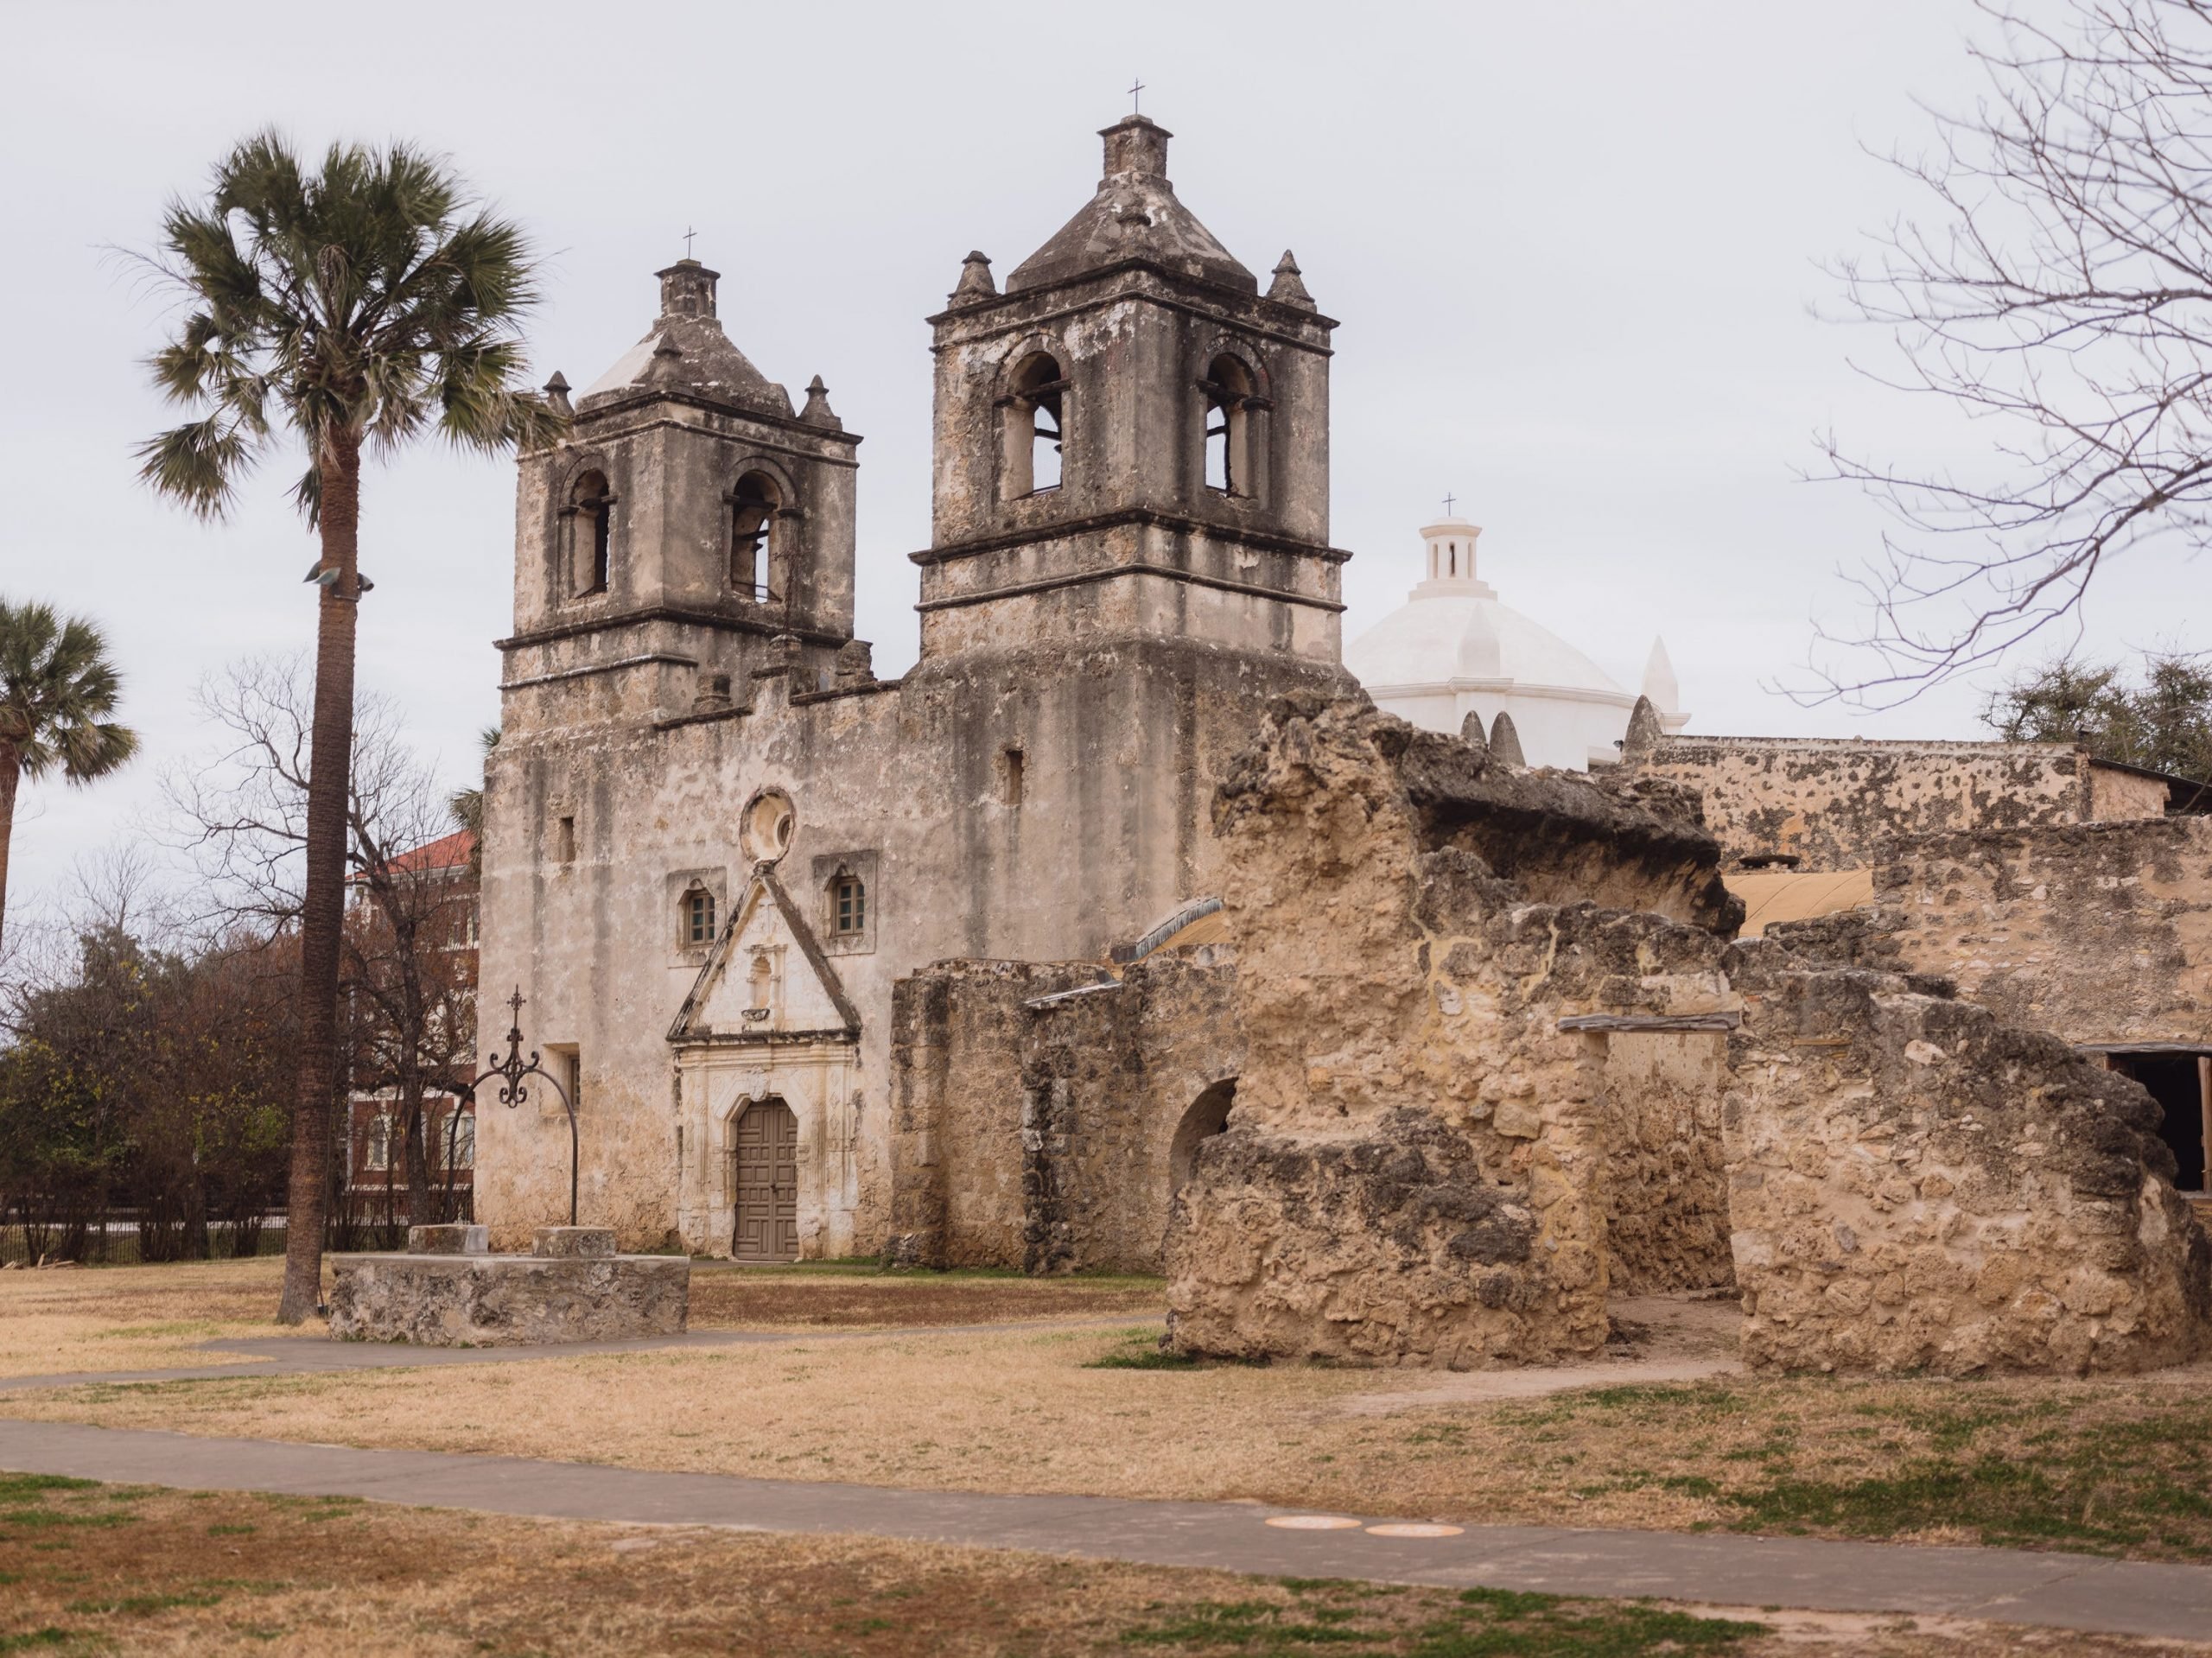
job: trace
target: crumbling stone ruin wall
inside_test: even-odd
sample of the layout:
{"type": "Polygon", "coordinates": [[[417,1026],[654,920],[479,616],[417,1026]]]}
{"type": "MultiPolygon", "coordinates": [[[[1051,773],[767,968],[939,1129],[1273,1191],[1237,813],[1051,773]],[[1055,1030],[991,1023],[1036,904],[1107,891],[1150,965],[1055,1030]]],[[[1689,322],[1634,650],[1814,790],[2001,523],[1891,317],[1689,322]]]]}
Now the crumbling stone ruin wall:
{"type": "Polygon", "coordinates": [[[1230,1002],[1234,957],[1224,945],[1162,952],[1128,967],[1117,981],[1093,963],[942,962],[900,981],[894,991],[894,1092],[889,1259],[906,1265],[1018,1267],[1031,1273],[1160,1270],[1179,1130],[1210,1090],[1232,1090],[1243,1053],[1230,1002]]]}
{"type": "Polygon", "coordinates": [[[1608,1037],[1603,1097],[1609,1284],[1614,1293],[1639,1294],[1714,1288],[1732,1283],[1727,1197],[1720,1128],[1721,1104],[1728,1077],[1725,1032],[1618,1032],[1608,1037]]]}
{"type": "Polygon", "coordinates": [[[1745,1310],[1743,1354],[1751,1363],[1780,1368],[1969,1374],[1985,1370],[2131,1371],[2186,1360],[2203,1351],[2212,1304],[2207,1240],[2171,1184],[2174,1158],[2157,1135],[2158,1111],[2141,1086],[2075,1055],[2057,1037],[2019,1030],[1932,982],[1860,970],[1810,967],[1770,944],[1739,947],[1734,971],[1750,1013],[1731,1045],[1733,1076],[1723,1116],[1736,1270],[1745,1310]]]}
{"type": "Polygon", "coordinates": [[[950,961],[897,981],[893,995],[890,1225],[882,1252],[885,1261],[901,1265],[1020,1267],[1025,1258],[1022,1071],[1027,1023],[1026,1001],[1103,980],[1101,969],[1084,964],[950,961]]]}
{"type": "Polygon", "coordinates": [[[2074,1042],[2170,1042],[2212,1045],[2212,818],[2190,817],[1929,836],[1898,843],[1874,872],[1875,903],[1864,910],[1776,926],[1773,935],[1800,952],[1874,968],[1944,975],[1965,994],[2013,1023],[2050,1030],[2074,1042]]]}
{"type": "Polygon", "coordinates": [[[1748,858],[1792,858],[1802,872],[1841,870],[1871,865],[1885,843],[1904,835],[2077,822],[2101,814],[2158,816],[2164,811],[2164,787],[2093,765],[2086,753],[2069,745],[1986,742],[1902,742],[1786,738],[1677,737],[1663,740],[1639,761],[1639,770],[1686,785],[1703,797],[1706,825],[1720,843],[1727,868],[1748,858]]]}
{"type": "MultiPolygon", "coordinates": [[[[1030,1272],[1160,1271],[1180,1130],[1218,1096],[1233,1096],[1243,1051],[1233,1013],[1234,956],[1226,945],[1160,952],[1128,967],[1117,984],[1030,1004],[1022,1068],[1025,1224],[1023,1266],[1030,1272]]],[[[1211,1121],[1188,1125],[1196,1134],[1212,1126],[1211,1121]]]]}
{"type": "Polygon", "coordinates": [[[1560,1015],[1605,985],[1635,1006],[1708,1013],[1726,1000],[1718,933],[1658,913],[1729,926],[1741,911],[1718,881],[1713,844],[1694,829],[1616,801],[1585,778],[1520,772],[1454,739],[1419,732],[1360,702],[1283,699],[1216,796],[1216,831],[1226,842],[1224,905],[1240,952],[1235,1003],[1247,1051],[1229,1130],[1205,1144],[1172,1211],[1167,1247],[1172,1338],[1184,1350],[1252,1356],[1278,1353],[1468,1367],[1593,1352],[1608,1328],[1603,1041],[1559,1028],[1560,1015]],[[1532,903],[1495,873],[1494,859],[1536,887],[1567,887],[1579,872],[1613,896],[1641,898],[1642,912],[1601,912],[1587,902],[1532,903]]]}
{"type": "MultiPolygon", "coordinates": [[[[1230,928],[1240,943],[1234,1003],[1247,1050],[1231,1124],[1202,1147],[1170,1214],[1171,1338],[1185,1351],[1459,1365],[1542,1361],[1593,1350],[1605,1337],[1606,1292],[1694,1270],[1721,1222],[1707,1151],[1673,1159],[1686,1177],[1663,1202],[1649,1188],[1670,1166],[1647,1149],[1680,1112],[1618,1097],[1622,1083],[1658,1063],[1632,1047],[1647,1036],[1729,1031],[1721,1143],[1730,1248],[1754,1364],[1861,1370],[2133,1370],[2200,1351],[2212,1309],[2207,1241],[2177,1192],[2151,1101],[2137,1085],[1955,996],[1942,980],[1821,964],[1772,943],[1729,943],[1742,912],[1718,880],[1719,848],[1692,825],[1592,781],[1530,774],[1355,704],[1283,699],[1216,795],[1230,928]],[[1630,910],[1603,909],[1571,893],[1589,870],[1630,910]]],[[[1695,1111],[1696,1069],[1674,1077],[1695,1111]]]]}

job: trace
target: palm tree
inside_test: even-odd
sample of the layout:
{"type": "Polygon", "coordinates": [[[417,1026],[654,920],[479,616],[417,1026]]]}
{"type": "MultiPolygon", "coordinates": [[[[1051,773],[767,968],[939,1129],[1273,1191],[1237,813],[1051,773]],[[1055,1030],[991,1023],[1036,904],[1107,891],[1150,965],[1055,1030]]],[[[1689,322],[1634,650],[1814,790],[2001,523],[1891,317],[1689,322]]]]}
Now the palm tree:
{"type": "Polygon", "coordinates": [[[482,872],[485,791],[480,773],[487,765],[500,735],[500,727],[495,725],[480,729],[479,739],[483,765],[480,768],[480,782],[474,786],[456,791],[449,797],[448,808],[454,823],[471,835],[468,871],[471,880],[480,881],[482,872]]]}
{"type": "Polygon", "coordinates": [[[360,464],[365,448],[391,451],[434,429],[458,445],[489,453],[551,441],[563,421],[515,378],[524,364],[518,323],[537,301],[533,258],[520,228],[470,200],[442,161],[410,147],[331,146],[318,173],[307,172],[283,138],[270,131],[246,139],[218,165],[204,203],[172,202],[153,264],[187,302],[175,340],[149,360],[157,387],[197,416],[141,446],[142,478],[204,518],[220,518],[256,459],[285,435],[299,441],[308,462],[293,497],[320,538],[321,556],[308,576],[320,589],[301,933],[300,1043],[293,1113],[288,1259],[279,1320],[297,1324],[318,1304],[327,1164],[339,1092],[335,1033],[343,909],[357,611],[360,464]]]}
{"type": "Polygon", "coordinates": [[[13,814],[19,778],[38,778],[58,765],[66,781],[87,784],[118,768],[136,753],[139,741],[134,731],[104,718],[116,710],[121,680],[107,657],[105,642],[94,624],[76,617],[62,622],[50,606],[34,602],[14,607],[0,600],[0,926],[3,926],[13,814]]]}

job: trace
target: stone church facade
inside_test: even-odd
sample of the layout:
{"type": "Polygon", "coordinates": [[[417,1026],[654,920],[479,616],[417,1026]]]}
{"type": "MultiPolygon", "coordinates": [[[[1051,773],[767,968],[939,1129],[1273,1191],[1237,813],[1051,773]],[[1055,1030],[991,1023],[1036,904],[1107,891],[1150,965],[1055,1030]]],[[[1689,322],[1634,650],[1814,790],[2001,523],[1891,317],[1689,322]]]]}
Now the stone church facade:
{"type": "MultiPolygon", "coordinates": [[[[2212,1246],[2190,1204],[2212,1159],[2212,828],[2202,786],[2096,764],[2067,746],[1838,744],[1680,736],[1650,696],[1634,702],[1613,765],[1532,770],[1508,719],[1427,731],[1376,708],[1342,664],[1340,570],[1328,523],[1330,332],[1287,253],[1264,289],[1175,198],[1161,129],[1135,115],[1105,131],[1105,173],[1090,202],[1000,285],[974,253],[936,316],[932,541],[918,552],[921,657],[899,682],[878,682],[853,631],[857,448],[817,378],[797,404],[729,341],[715,315],[715,273],[689,259],[660,272],[660,313],[636,346],[575,400],[569,435],[520,461],[513,635],[504,642],[503,731],[486,772],[480,981],[523,988],[525,1030],[579,1106],[581,1216],[626,1242],[764,1261],[875,1254],[894,1263],[1166,1271],[1171,1343],[1186,1353],[1468,1366],[1595,1356],[1619,1293],[1733,1292],[1750,1363],[1840,1370],[2139,1370],[2212,1351],[2212,1246]],[[1797,886],[1747,930],[1745,893],[1761,880],[1797,886]]],[[[539,1089],[518,1109],[479,1109],[477,1211],[504,1244],[566,1211],[569,1131],[557,1096],[539,1089]]]]}
{"type": "MultiPolygon", "coordinates": [[[[520,463],[513,633],[503,642],[503,733],[487,772],[482,981],[524,987],[526,1030],[580,1102],[582,1213],[634,1244],[767,1259],[873,1253],[892,1223],[893,982],[946,958],[1096,962],[1219,883],[1208,814],[1216,781],[1281,694],[1357,692],[1340,663],[1340,552],[1329,544],[1329,334],[1287,253],[1264,289],[1179,201],[1166,174],[1166,131],[1135,116],[1105,130],[1105,173],[1090,203],[999,286],[977,253],[936,316],[932,544],[910,556],[920,572],[921,657],[900,681],[877,682],[853,632],[857,450],[817,378],[798,407],[728,340],[715,314],[715,273],[688,258],[660,272],[660,314],[632,350],[575,400],[570,435],[520,463]]],[[[559,1103],[543,1089],[519,1109],[481,1114],[478,1213],[508,1238],[565,1209],[569,1133],[559,1103]]]]}

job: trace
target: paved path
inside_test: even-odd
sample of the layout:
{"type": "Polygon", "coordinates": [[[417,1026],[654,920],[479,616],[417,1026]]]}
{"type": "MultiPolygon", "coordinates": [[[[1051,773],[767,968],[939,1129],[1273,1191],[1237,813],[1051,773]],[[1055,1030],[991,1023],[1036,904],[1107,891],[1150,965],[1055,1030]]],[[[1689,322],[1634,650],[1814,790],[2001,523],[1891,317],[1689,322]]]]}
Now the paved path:
{"type": "Polygon", "coordinates": [[[948,1493],[643,1471],[508,1458],[376,1450],[0,1420],[0,1469],[192,1489],[352,1496],[423,1506],[579,1520],[865,1534],[1247,1572],[1611,1596],[1656,1596],[1722,1605],[1944,1615],[2140,1636],[2202,1638],[2212,1626],[2212,1567],[2120,1562],[2056,1553],[1554,1528],[1476,1527],[1445,1539],[1389,1539],[1359,1529],[1296,1532],[1264,1523],[1287,1512],[1258,1505],[948,1493]]]}
{"type": "Polygon", "coordinates": [[[635,1352],[716,1348],[746,1344],[1033,1332],[1038,1334],[1149,1325],[1156,1320],[1130,1316],[1065,1321],[1017,1321],[977,1324],[695,1331],[676,1336],[500,1347],[433,1347],[391,1343],[340,1342],[309,1337],[233,1337],[201,1343],[200,1351],[278,1356],[206,1365],[156,1369],[75,1372],[0,1377],[0,1393],[92,1384],[116,1384],[315,1374],[356,1369],[533,1362],[635,1352]]]}

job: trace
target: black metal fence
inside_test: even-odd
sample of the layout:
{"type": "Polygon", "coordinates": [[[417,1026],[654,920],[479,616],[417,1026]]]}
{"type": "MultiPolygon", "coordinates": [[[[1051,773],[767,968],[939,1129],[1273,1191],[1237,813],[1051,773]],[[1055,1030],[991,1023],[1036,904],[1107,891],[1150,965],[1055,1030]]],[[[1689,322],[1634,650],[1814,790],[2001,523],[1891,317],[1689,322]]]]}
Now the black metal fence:
{"type": "MultiPolygon", "coordinates": [[[[244,1225],[226,1221],[192,1225],[168,1217],[111,1210],[102,1220],[40,1226],[0,1223],[0,1266],[34,1267],[66,1261],[83,1265],[129,1265],[282,1255],[288,1246],[288,1223],[282,1210],[264,1215],[244,1225]]],[[[335,1206],[327,1220],[325,1248],[341,1252],[404,1249],[408,1229],[403,1201],[396,1213],[389,1204],[369,1204],[351,1192],[335,1206]]],[[[472,1193],[462,1191],[454,1207],[463,1223],[473,1219],[472,1193]]]]}
{"type": "Polygon", "coordinates": [[[105,1223],[73,1227],[0,1226],[0,1266],[31,1266],[67,1261],[86,1265],[130,1265],[190,1259],[232,1259],[254,1255],[281,1255],[286,1248],[287,1229],[283,1216],[270,1217],[245,1228],[227,1223],[208,1223],[203,1236],[170,1226],[143,1223],[136,1217],[111,1215],[105,1223]]]}

